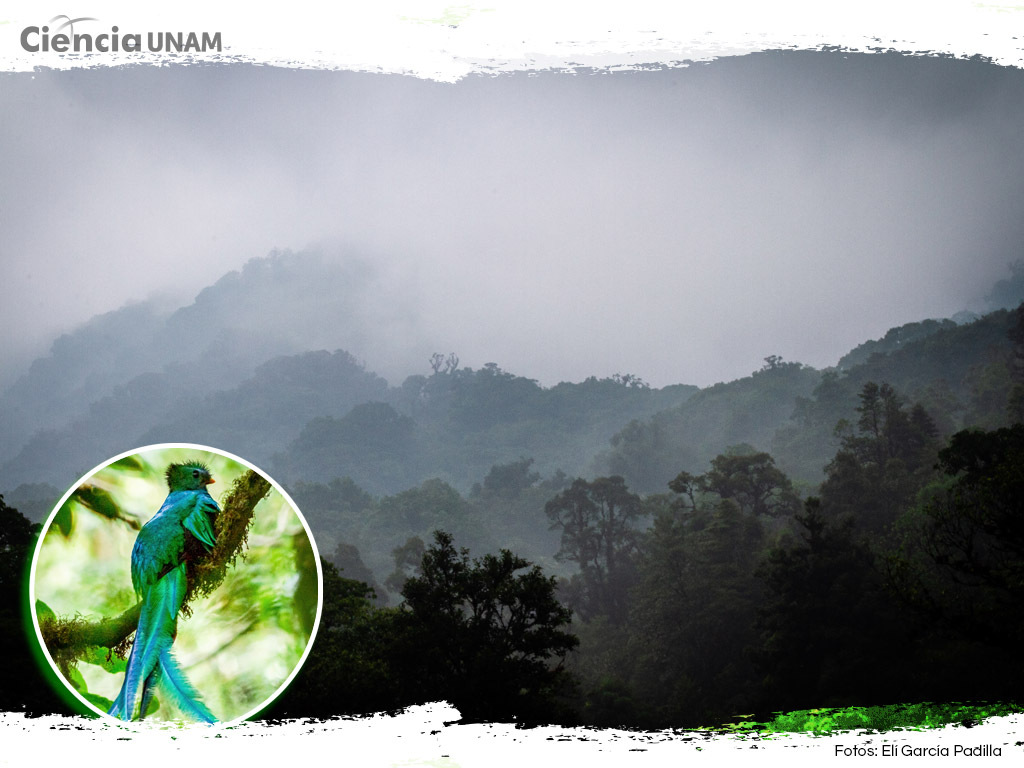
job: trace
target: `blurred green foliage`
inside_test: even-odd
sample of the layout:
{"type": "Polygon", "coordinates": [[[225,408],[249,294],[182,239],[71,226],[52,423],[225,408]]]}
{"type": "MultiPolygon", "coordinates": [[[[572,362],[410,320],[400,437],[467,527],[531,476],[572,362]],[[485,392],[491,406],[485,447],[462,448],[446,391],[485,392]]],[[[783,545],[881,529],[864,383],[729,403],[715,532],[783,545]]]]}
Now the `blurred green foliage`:
{"type": "MultiPolygon", "coordinates": [[[[311,544],[299,518],[284,496],[274,490],[256,506],[243,557],[227,570],[225,581],[208,596],[191,603],[192,616],[180,618],[173,652],[218,719],[231,720],[257,709],[291,677],[309,643],[317,606],[317,572],[311,544]]],[[[209,466],[217,483],[209,490],[225,493],[248,468],[225,456],[186,448],[161,448],[123,459],[99,470],[69,496],[48,528],[40,545],[32,584],[40,621],[48,614],[92,621],[116,616],[136,604],[130,576],[131,549],[138,529],[158,510],[167,492],[163,474],[168,464],[197,458],[209,466]]],[[[75,662],[64,669],[68,682],[85,699],[105,711],[120,687],[124,662],[107,648],[83,648],[75,662]]],[[[155,713],[157,719],[175,717],[166,708],[155,713]]]]}
{"type": "Polygon", "coordinates": [[[772,719],[761,722],[749,719],[708,728],[713,731],[742,733],[755,732],[760,734],[783,733],[811,733],[815,735],[827,735],[854,731],[877,732],[939,728],[951,725],[972,726],[988,718],[1020,714],[1024,709],[1015,705],[1002,703],[925,703],[882,705],[877,706],[809,709],[779,713],[772,719]]]}

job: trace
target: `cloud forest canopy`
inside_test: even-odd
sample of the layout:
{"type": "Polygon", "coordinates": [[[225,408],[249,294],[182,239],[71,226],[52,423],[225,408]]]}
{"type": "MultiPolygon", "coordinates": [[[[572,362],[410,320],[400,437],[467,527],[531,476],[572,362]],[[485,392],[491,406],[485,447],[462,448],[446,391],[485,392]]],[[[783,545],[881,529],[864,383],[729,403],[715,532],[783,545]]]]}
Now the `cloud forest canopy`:
{"type": "MultiPolygon", "coordinates": [[[[2,579],[18,572],[33,521],[87,468],[127,447],[160,440],[202,439],[257,461],[289,484],[330,562],[328,630],[286,711],[329,714],[405,706],[421,695],[458,698],[464,715],[655,727],[713,723],[740,713],[857,704],[1014,698],[1021,616],[1013,597],[1021,556],[1014,539],[1016,434],[1024,401],[1020,264],[1020,195],[1022,76],[984,63],[822,53],[764,54],[671,71],[590,77],[474,78],[453,87],[390,78],[219,68],[6,79],[0,153],[11,153],[0,194],[8,203],[5,326],[60,338],[0,394],[0,488],[4,493],[2,579]],[[105,291],[52,297],[51,285],[92,285],[96,275],[69,234],[88,230],[106,266],[105,291]],[[24,169],[55,169],[52,146],[62,146],[60,172],[104,180],[90,196],[41,184],[24,169]],[[204,203],[171,173],[171,155],[225,194],[204,203]],[[114,307],[176,283],[180,273],[204,275],[183,294],[114,307]],[[63,228],[33,227],[33,213],[57,204],[75,213],[63,228]],[[250,260],[270,242],[302,242],[322,235],[320,246],[250,260]],[[133,150],[131,177],[95,158],[133,150]],[[442,607],[446,622],[431,624],[423,605],[442,607]],[[529,631],[526,605],[546,618],[529,631]]],[[[8,632],[12,706],[46,709],[8,632]]],[[[0,619],[13,628],[18,610],[8,599],[0,619]]]]}
{"type": "MultiPolygon", "coordinates": [[[[905,341],[845,370],[819,371],[770,355],[752,376],[702,390],[654,389],[631,375],[546,388],[491,364],[479,370],[442,365],[391,390],[342,352],[280,357],[249,382],[210,399],[210,415],[223,403],[221,429],[231,425],[234,404],[275,402],[275,390],[301,403],[306,381],[313,408],[327,383],[337,380],[385,397],[356,405],[341,416],[316,416],[276,457],[324,552],[338,568],[328,580],[327,633],[310,658],[310,673],[279,706],[290,715],[356,712],[409,705],[428,695],[459,701],[464,717],[655,727],[720,723],[738,711],[977,699],[1012,701],[1021,620],[1012,587],[1022,563],[1012,524],[1020,499],[1016,437],[1024,392],[1024,309],[993,312],[967,325],[940,324],[921,336],[912,326],[905,341]],[[562,469],[601,423],[621,425],[574,478],[562,469]],[[392,477],[396,490],[360,486],[359,471],[371,480],[392,477]],[[447,460],[465,473],[419,478],[447,460]],[[442,606],[448,624],[434,623],[426,606],[442,606]],[[885,674],[865,676],[855,671],[867,666],[885,674]],[[452,649],[473,668],[453,663],[452,649]],[[816,467],[820,481],[799,469],[816,467]]],[[[28,521],[5,505],[5,573],[17,572],[17,555],[34,534],[28,521]]],[[[288,418],[266,406],[256,408],[268,419],[288,418]]]]}

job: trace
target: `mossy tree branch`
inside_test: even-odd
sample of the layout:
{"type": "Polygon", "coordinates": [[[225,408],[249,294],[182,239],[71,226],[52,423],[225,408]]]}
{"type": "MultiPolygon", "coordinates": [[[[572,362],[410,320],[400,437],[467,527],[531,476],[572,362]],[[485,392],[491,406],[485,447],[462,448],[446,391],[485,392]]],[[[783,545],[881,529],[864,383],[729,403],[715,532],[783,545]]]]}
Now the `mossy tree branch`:
{"type": "MultiPolygon", "coordinates": [[[[227,571],[243,553],[256,506],[270,491],[270,482],[254,471],[249,469],[234,482],[213,525],[216,536],[216,544],[210,552],[187,564],[188,585],[181,614],[191,615],[190,603],[194,598],[208,595],[224,581],[227,571]]],[[[49,616],[40,619],[40,628],[43,640],[52,657],[66,673],[67,667],[83,656],[87,647],[100,646],[112,649],[118,656],[124,656],[129,646],[128,640],[137,628],[141,606],[141,602],[117,616],[88,621],[79,617],[73,618],[49,616]]]]}
{"type": "Polygon", "coordinates": [[[189,563],[187,568],[188,586],[181,611],[187,616],[191,613],[189,606],[191,600],[197,596],[207,596],[223,582],[228,568],[232,567],[246,545],[248,530],[251,525],[255,507],[269,492],[271,488],[269,481],[251,469],[235,480],[229,495],[225,498],[221,513],[214,520],[215,546],[208,554],[189,563]]]}

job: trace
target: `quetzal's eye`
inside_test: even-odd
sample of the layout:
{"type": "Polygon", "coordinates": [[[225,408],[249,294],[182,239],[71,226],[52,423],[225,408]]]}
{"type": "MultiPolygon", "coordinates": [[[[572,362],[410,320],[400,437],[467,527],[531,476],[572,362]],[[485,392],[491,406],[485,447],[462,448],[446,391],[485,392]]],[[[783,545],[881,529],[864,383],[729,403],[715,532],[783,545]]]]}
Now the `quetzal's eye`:
{"type": "Polygon", "coordinates": [[[200,473],[199,474],[199,470],[195,470],[195,468],[192,473],[194,478],[198,478],[200,473]]]}

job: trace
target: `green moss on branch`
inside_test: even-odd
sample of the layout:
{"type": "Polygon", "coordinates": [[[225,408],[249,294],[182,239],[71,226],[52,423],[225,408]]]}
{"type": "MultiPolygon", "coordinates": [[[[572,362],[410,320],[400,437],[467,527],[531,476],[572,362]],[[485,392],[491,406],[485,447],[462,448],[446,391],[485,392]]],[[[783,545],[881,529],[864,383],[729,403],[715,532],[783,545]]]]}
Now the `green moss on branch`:
{"type": "MultiPolygon", "coordinates": [[[[216,544],[211,551],[188,566],[188,587],[182,609],[182,615],[191,616],[190,602],[195,598],[209,595],[222,583],[228,570],[244,552],[248,531],[252,524],[256,505],[271,491],[270,482],[254,471],[248,470],[236,480],[223,502],[221,512],[214,521],[216,544]]],[[[86,654],[88,648],[98,646],[111,649],[116,655],[123,657],[130,646],[129,640],[137,627],[141,606],[140,602],[117,616],[88,621],[78,616],[72,618],[47,616],[39,621],[43,640],[51,656],[66,677],[73,665],[86,654]]]]}

